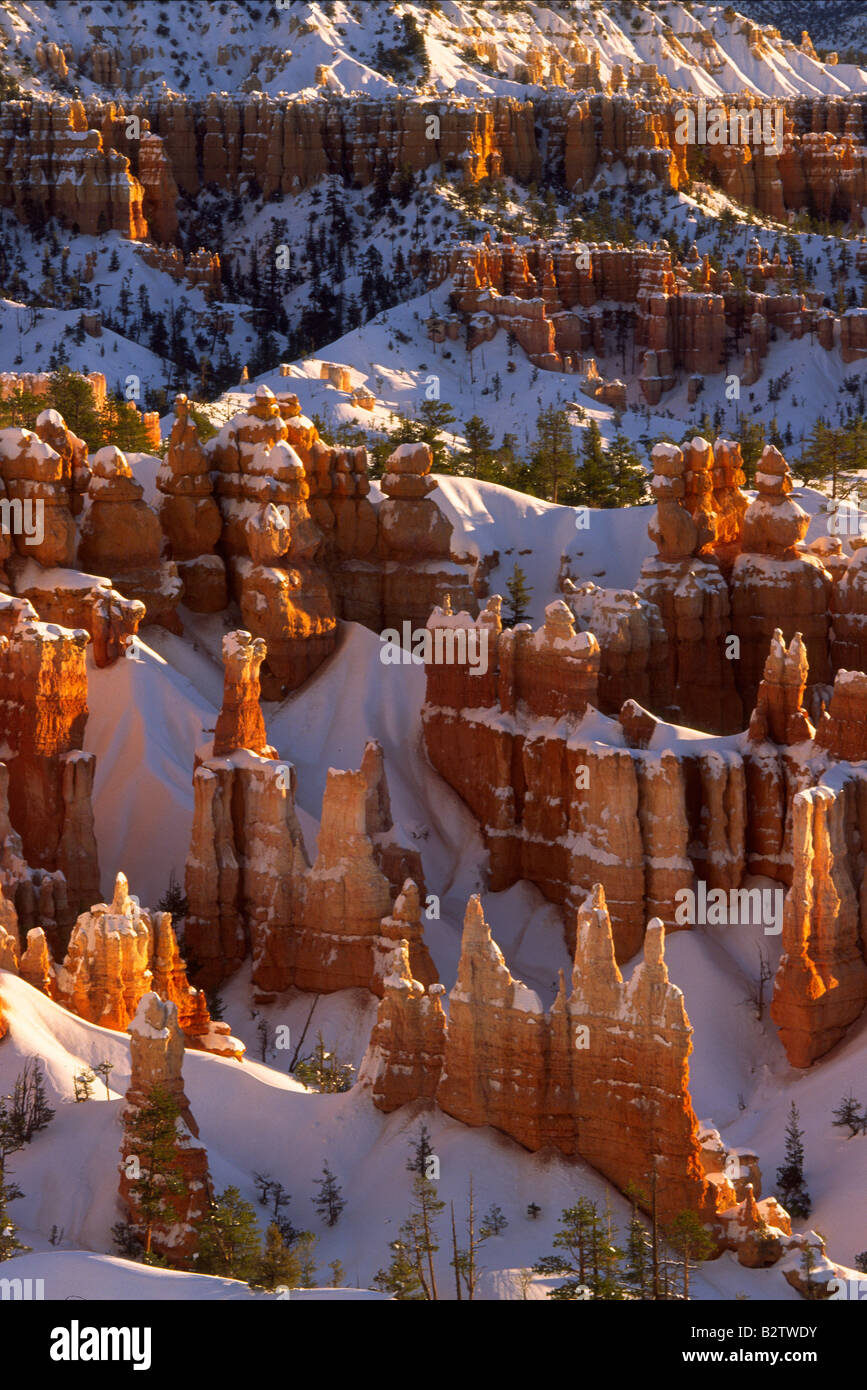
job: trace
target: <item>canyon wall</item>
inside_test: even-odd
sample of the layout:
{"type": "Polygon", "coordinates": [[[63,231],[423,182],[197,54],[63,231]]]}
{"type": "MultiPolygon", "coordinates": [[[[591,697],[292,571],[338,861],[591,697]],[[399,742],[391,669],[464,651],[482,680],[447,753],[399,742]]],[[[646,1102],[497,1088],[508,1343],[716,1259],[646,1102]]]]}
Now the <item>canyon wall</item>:
{"type": "MultiPolygon", "coordinates": [[[[502,175],[526,183],[558,176],[571,188],[587,188],[598,173],[621,161],[633,186],[655,181],[678,190],[694,176],[709,179],[739,201],[777,219],[804,208],[822,219],[860,221],[867,171],[861,103],[856,98],[800,97],[773,106],[785,111],[782,148],[738,134],[725,144],[697,143],[699,122],[686,131],[681,112],[699,105],[694,97],[595,92],[576,95],[552,94],[524,101],[509,97],[423,101],[405,98],[336,97],[281,99],[253,93],[239,99],[217,94],[198,102],[172,94],[149,102],[7,100],[0,109],[0,205],[12,207],[21,218],[56,215],[88,235],[114,229],[135,240],[149,236],[169,244],[177,237],[177,194],[194,196],[209,184],[237,195],[254,185],[266,198],[299,192],[333,174],[358,187],[380,178],[395,183],[405,169],[417,174],[436,164],[459,170],[468,183],[502,175]]],[[[714,105],[745,115],[760,109],[753,98],[719,97],[714,105]]]]}

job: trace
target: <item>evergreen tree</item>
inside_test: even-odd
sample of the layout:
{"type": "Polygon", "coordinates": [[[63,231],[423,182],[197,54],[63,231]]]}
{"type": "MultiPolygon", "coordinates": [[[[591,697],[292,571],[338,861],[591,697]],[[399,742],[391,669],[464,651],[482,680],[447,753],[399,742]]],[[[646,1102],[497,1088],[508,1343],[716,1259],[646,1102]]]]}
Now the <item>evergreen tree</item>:
{"type": "Polygon", "coordinates": [[[554,502],[571,500],[576,488],[576,470],[571,428],[566,412],[552,405],[541,410],[537,416],[536,435],[531,448],[528,470],[528,482],[531,491],[536,495],[554,502]]]}
{"type": "Polygon", "coordinates": [[[109,1077],[111,1072],[114,1068],[114,1064],[106,1058],[100,1063],[94,1065],[93,1070],[94,1074],[102,1077],[106,1091],[106,1100],[110,1099],[109,1077]]]}
{"type": "Polygon", "coordinates": [[[23,1195],[17,1185],[4,1176],[0,1176],[0,1263],[10,1259],[15,1255],[31,1249],[17,1239],[17,1228],[12,1220],[8,1210],[9,1203],[23,1195]]]}
{"type": "Polygon", "coordinates": [[[424,1297],[430,1301],[438,1301],[438,1294],[434,1264],[434,1256],[440,1249],[435,1224],[446,1203],[439,1199],[435,1183],[424,1175],[418,1173],[413,1180],[413,1196],[408,1223],[416,1269],[424,1290],[424,1297]]]}
{"type": "Polygon", "coordinates": [[[100,449],[106,441],[103,422],[95,405],[91,383],[84,377],[71,371],[67,365],[62,365],[51,373],[48,392],[48,403],[61,414],[70,430],[85,440],[90,451],[100,449]]]}
{"type": "Polygon", "coordinates": [[[800,1218],[808,1218],[812,1209],[812,1203],[806,1187],[803,1168],[804,1162],[803,1132],[799,1127],[799,1112],[793,1101],[787,1126],[784,1162],[778,1169],[776,1176],[779,1200],[791,1215],[800,1218]]]}
{"type": "Polygon", "coordinates": [[[29,1143],[37,1132],[47,1127],[56,1112],[48,1105],[43,1074],[40,1068],[40,1059],[30,1058],[16,1079],[11,1100],[11,1119],[23,1144],[29,1143]]]}
{"type": "Polygon", "coordinates": [[[734,434],[734,439],[740,444],[743,468],[747,486],[754,487],[757,465],[767,441],[764,426],[761,422],[749,419],[745,414],[739,418],[738,428],[734,434]]]}
{"type": "Polygon", "coordinates": [[[575,500],[579,505],[598,508],[609,508],[618,504],[611,464],[604,451],[598,424],[592,419],[584,434],[575,500]]]}
{"type": "Polygon", "coordinates": [[[321,1219],[325,1221],[328,1226],[335,1226],[346,1204],[341,1194],[341,1189],[333,1173],[326,1162],[323,1166],[323,1177],[316,1182],[320,1193],[313,1200],[321,1219]]]}
{"type": "Polygon", "coordinates": [[[151,1263],[153,1230],[156,1225],[169,1223],[173,1217],[171,1198],[187,1192],[187,1183],[177,1142],[177,1127],[180,1116],[180,1108],[176,1097],[160,1085],[155,1085],[149,1092],[143,1104],[132,1109],[125,1118],[126,1152],[136,1158],[135,1173],[129,1180],[129,1192],[134,1204],[137,1220],[134,1225],[141,1228],[145,1263],[151,1263]]]}
{"type": "Polygon", "coordinates": [[[75,1101],[79,1103],[85,1102],[92,1098],[93,1088],[95,1081],[95,1073],[88,1068],[73,1076],[75,1101]]]}
{"type": "Polygon", "coordinates": [[[836,497],[836,489],[839,453],[834,431],[829,428],[820,416],[814,423],[801,454],[797,461],[797,472],[806,484],[825,482],[830,475],[832,481],[832,495],[836,497]]]}
{"type": "Polygon", "coordinates": [[[464,423],[465,448],[459,456],[460,471],[476,479],[488,477],[492,469],[494,440],[492,432],[479,415],[474,415],[464,423]]]}
{"type": "Polygon", "coordinates": [[[22,1148],[24,1143],[18,1122],[13,1116],[10,1096],[0,1098],[0,1261],[8,1259],[17,1253],[28,1249],[17,1240],[16,1229],[8,1210],[9,1203],[22,1197],[21,1189],[10,1177],[7,1164],[8,1157],[22,1148]]]}
{"type": "Polygon", "coordinates": [[[582,1197],[575,1206],[562,1210],[561,1225],[553,1240],[559,1253],[543,1257],[533,1265],[533,1273],[560,1276],[563,1282],[549,1292],[549,1298],[560,1301],[584,1300],[590,1297],[607,1300],[623,1300],[625,1289],[619,1266],[624,1254],[612,1242],[608,1224],[599,1216],[596,1204],[582,1197]]]}
{"type": "Polygon", "coordinates": [[[624,1277],[625,1281],[635,1296],[640,1299],[650,1298],[652,1293],[652,1260],[651,1239],[646,1226],[639,1213],[637,1202],[633,1202],[632,1214],[628,1228],[624,1277]]]}
{"type": "Polygon", "coordinates": [[[502,1210],[498,1205],[492,1205],[483,1218],[480,1228],[480,1235],[483,1240],[493,1236],[499,1236],[505,1230],[509,1223],[502,1210]]]}
{"type": "Polygon", "coordinates": [[[716,1244],[696,1213],[688,1209],[683,1209],[665,1231],[666,1241],[679,1257],[682,1263],[683,1285],[683,1299],[689,1299],[689,1272],[694,1267],[691,1262],[696,1259],[706,1259],[716,1252],[716,1244]]]}
{"type": "Polygon", "coordinates": [[[449,463],[448,449],[441,435],[455,422],[455,415],[447,402],[425,400],[419,408],[419,440],[430,447],[432,454],[432,471],[437,472],[447,471],[449,463]]]}
{"type": "Polygon", "coordinates": [[[427,1176],[429,1169],[429,1160],[434,1156],[432,1146],[430,1142],[430,1133],[426,1124],[422,1121],[416,1140],[411,1142],[412,1155],[407,1162],[407,1171],[422,1176],[427,1176]]]}
{"type": "Polygon", "coordinates": [[[848,1127],[850,1132],[847,1137],[853,1137],[859,1133],[867,1133],[867,1116],[850,1091],[848,1096],[843,1098],[837,1108],[833,1113],[834,1117],[832,1123],[834,1127],[848,1127]]]}
{"type": "Polygon", "coordinates": [[[189,902],[178,881],[173,868],[171,869],[167,890],[157,904],[158,911],[171,913],[173,923],[176,927],[189,913],[189,902]]]}
{"type": "Polygon", "coordinates": [[[199,1272],[244,1280],[251,1283],[262,1269],[261,1239],[253,1207],[243,1199],[237,1187],[229,1186],[211,1204],[199,1227],[199,1247],[196,1267],[199,1272]]]}
{"type": "Polygon", "coordinates": [[[626,437],[619,431],[608,451],[607,457],[614,487],[614,496],[618,506],[636,505],[648,500],[648,480],[647,473],[638,455],[626,437]]]}
{"type": "Polygon", "coordinates": [[[294,1251],[286,1247],[279,1227],[272,1222],[267,1229],[264,1248],[250,1281],[252,1287],[272,1291],[283,1286],[291,1288],[299,1286],[301,1275],[301,1268],[298,1256],[294,1251]]]}
{"type": "Polygon", "coordinates": [[[413,1250],[411,1231],[407,1222],[400,1229],[399,1238],[390,1243],[391,1259],[387,1269],[378,1271],[372,1282],[372,1286],[380,1291],[392,1293],[397,1301],[419,1301],[425,1298],[424,1287],[417,1270],[413,1250]]]}
{"type": "Polygon", "coordinates": [[[516,560],[511,578],[506,582],[507,596],[505,607],[506,614],[503,620],[505,626],[512,627],[529,619],[528,607],[532,589],[527,586],[525,573],[516,560]]]}
{"type": "Polygon", "coordinates": [[[303,1288],[312,1288],[316,1286],[316,1275],[317,1271],[315,1255],[316,1245],[316,1238],[309,1231],[299,1234],[295,1247],[300,1266],[299,1286],[303,1288]]]}
{"type": "Polygon", "coordinates": [[[350,1064],[340,1062],[333,1051],[327,1050],[320,1031],[315,1051],[297,1063],[294,1069],[294,1074],[304,1085],[324,1093],[337,1093],[349,1090],[352,1085],[352,1078],[355,1068],[350,1064]]]}

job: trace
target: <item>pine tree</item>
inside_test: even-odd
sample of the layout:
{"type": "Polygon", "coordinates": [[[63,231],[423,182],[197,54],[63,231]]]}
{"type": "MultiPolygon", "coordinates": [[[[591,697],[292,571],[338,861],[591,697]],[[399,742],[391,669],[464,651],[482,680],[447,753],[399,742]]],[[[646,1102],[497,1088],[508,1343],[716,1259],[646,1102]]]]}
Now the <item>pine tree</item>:
{"type": "Polygon", "coordinates": [[[8,1210],[9,1203],[23,1195],[18,1187],[4,1176],[0,1176],[0,1262],[8,1260],[18,1253],[23,1253],[30,1249],[17,1239],[17,1228],[12,1220],[8,1210]]]}
{"type": "Polygon", "coordinates": [[[509,1224],[507,1219],[499,1206],[494,1204],[488,1210],[482,1220],[480,1227],[480,1235],[483,1240],[493,1236],[499,1236],[509,1224]]]}
{"type": "Polygon", "coordinates": [[[787,1126],[784,1163],[778,1168],[776,1176],[779,1199],[790,1215],[800,1218],[808,1218],[812,1209],[812,1203],[805,1185],[804,1164],[803,1132],[799,1127],[799,1112],[793,1101],[787,1126]]]}
{"type": "Polygon", "coordinates": [[[208,1211],[199,1226],[199,1247],[196,1267],[199,1272],[240,1279],[250,1283],[262,1269],[261,1240],[253,1206],[243,1199],[237,1187],[230,1186],[213,1200],[208,1211]]]}
{"type": "Polygon", "coordinates": [[[527,475],[529,489],[536,495],[554,502],[570,502],[577,486],[575,453],[572,444],[572,432],[567,412],[552,405],[541,410],[537,416],[536,437],[532,444],[527,475]]]}
{"type": "Polygon", "coordinates": [[[834,1127],[848,1127],[850,1131],[848,1138],[856,1136],[859,1132],[863,1133],[867,1132],[867,1113],[863,1112],[861,1106],[850,1092],[848,1096],[844,1098],[833,1113],[834,1117],[832,1123],[834,1127]]]}
{"type": "Polygon", "coordinates": [[[334,1052],[327,1049],[320,1031],[315,1051],[297,1063],[294,1069],[294,1074],[304,1085],[324,1093],[340,1093],[350,1089],[355,1068],[351,1064],[339,1062],[334,1052]]]}
{"type": "Polygon", "coordinates": [[[438,1198],[437,1189],[433,1181],[418,1173],[413,1180],[413,1197],[408,1224],[417,1271],[425,1292],[425,1298],[430,1301],[438,1301],[438,1294],[434,1264],[434,1256],[440,1248],[434,1223],[445,1207],[445,1202],[438,1198]]]}
{"type": "Polygon", "coordinates": [[[416,1140],[411,1142],[412,1155],[407,1162],[407,1171],[423,1176],[427,1176],[429,1169],[429,1160],[435,1155],[430,1141],[431,1137],[426,1124],[421,1122],[416,1140]]]}
{"type": "Polygon", "coordinates": [[[312,1288],[316,1286],[316,1275],[317,1271],[315,1255],[316,1245],[316,1237],[308,1232],[300,1234],[295,1245],[295,1249],[299,1262],[300,1269],[299,1286],[303,1288],[312,1288]]]}
{"type": "Polygon", "coordinates": [[[609,1300],[622,1300],[625,1290],[618,1268],[624,1254],[611,1242],[609,1225],[599,1216],[596,1204],[582,1197],[575,1206],[562,1210],[561,1226],[554,1238],[554,1245],[560,1253],[543,1257],[532,1267],[536,1274],[561,1276],[562,1283],[548,1293],[549,1298],[560,1301],[573,1301],[594,1298],[609,1300]]]}
{"type": "Polygon", "coordinates": [[[828,427],[820,416],[814,423],[801,454],[797,461],[797,473],[806,484],[825,482],[830,474],[832,481],[832,495],[836,497],[836,487],[839,455],[838,442],[835,438],[835,432],[828,427]]]}
{"type": "Polygon", "coordinates": [[[491,471],[493,460],[494,437],[492,432],[478,414],[464,422],[465,448],[459,456],[459,460],[461,471],[476,479],[487,477],[491,471]]]}
{"type": "Polygon", "coordinates": [[[26,1249],[17,1239],[15,1226],[8,1212],[9,1203],[22,1197],[21,1189],[9,1175],[7,1164],[8,1157],[22,1148],[24,1143],[20,1133],[20,1126],[12,1114],[11,1097],[0,1097],[0,1261],[5,1260],[26,1249]]]}
{"type": "Polygon", "coordinates": [[[173,868],[171,869],[167,889],[157,904],[158,911],[170,913],[175,927],[185,918],[189,911],[189,902],[178,881],[173,868]]]}
{"type": "Polygon", "coordinates": [[[412,1235],[407,1222],[400,1229],[399,1238],[390,1243],[391,1259],[387,1269],[378,1271],[372,1282],[372,1286],[379,1290],[393,1294],[397,1301],[417,1301],[425,1299],[424,1287],[418,1273],[413,1253],[412,1235]]]}
{"type": "Polygon", "coordinates": [[[135,1174],[130,1178],[129,1189],[137,1219],[133,1226],[142,1228],[145,1263],[151,1262],[153,1234],[155,1225],[169,1222],[174,1214],[170,1198],[183,1195],[188,1189],[177,1141],[177,1125],[181,1114],[177,1098],[160,1085],[152,1087],[143,1104],[130,1110],[125,1117],[125,1152],[136,1159],[135,1174]]]}
{"type": "Polygon", "coordinates": [[[576,500],[579,505],[598,508],[609,508],[617,504],[611,464],[604,451],[598,424],[592,419],[583,437],[581,463],[578,474],[576,500]]]}
{"type": "Polygon", "coordinates": [[[284,1286],[290,1288],[296,1287],[300,1284],[301,1272],[300,1262],[296,1253],[285,1245],[279,1227],[272,1222],[267,1229],[264,1248],[250,1281],[252,1287],[271,1291],[284,1286]]]}
{"type": "Polygon", "coordinates": [[[61,365],[51,374],[48,393],[48,404],[62,415],[69,429],[86,441],[89,451],[97,450],[107,442],[100,414],[95,405],[92,386],[86,378],[71,371],[67,365],[61,365]]]}
{"type": "Polygon", "coordinates": [[[636,452],[624,434],[618,432],[608,451],[607,458],[614,486],[614,498],[618,506],[636,505],[648,500],[648,480],[647,473],[636,452]]]}
{"type": "Polygon", "coordinates": [[[650,1298],[652,1290],[651,1253],[651,1239],[646,1226],[639,1213],[637,1203],[634,1202],[628,1230],[626,1250],[625,1281],[636,1297],[640,1299],[650,1298]]]}
{"type": "Polygon", "coordinates": [[[17,1126],[18,1133],[23,1143],[29,1143],[37,1132],[47,1127],[56,1112],[48,1105],[43,1074],[40,1068],[40,1059],[30,1058],[25,1064],[24,1068],[16,1079],[11,1100],[11,1115],[13,1124],[17,1126]]]}
{"type": "Polygon", "coordinates": [[[74,1095],[76,1103],[82,1103],[87,1101],[92,1097],[95,1080],[95,1074],[90,1069],[86,1069],[80,1073],[75,1074],[73,1078],[74,1084],[74,1095]]]}
{"type": "Polygon", "coordinates": [[[111,1072],[114,1068],[114,1064],[107,1059],[100,1063],[93,1066],[93,1070],[94,1074],[101,1076],[105,1085],[107,1101],[110,1098],[109,1077],[111,1072]]]}
{"type": "Polygon", "coordinates": [[[683,1298],[689,1300],[689,1273],[693,1266],[691,1262],[696,1259],[706,1259],[716,1252],[716,1244],[696,1213],[688,1209],[683,1209],[665,1231],[666,1241],[679,1257],[682,1263],[683,1283],[683,1298]]]}
{"type": "Polygon", "coordinates": [[[505,626],[511,627],[529,620],[528,607],[532,589],[527,586],[525,573],[516,560],[511,578],[505,583],[508,596],[505,606],[506,611],[503,622],[505,626]]]}
{"type": "Polygon", "coordinates": [[[757,465],[767,441],[764,425],[759,421],[752,420],[746,415],[742,415],[733,437],[740,444],[743,468],[747,486],[754,487],[757,465]]]}
{"type": "Polygon", "coordinates": [[[346,1204],[341,1194],[341,1189],[335,1176],[326,1162],[323,1166],[323,1177],[316,1182],[319,1189],[319,1195],[312,1200],[322,1220],[326,1221],[328,1226],[336,1225],[346,1204]]]}

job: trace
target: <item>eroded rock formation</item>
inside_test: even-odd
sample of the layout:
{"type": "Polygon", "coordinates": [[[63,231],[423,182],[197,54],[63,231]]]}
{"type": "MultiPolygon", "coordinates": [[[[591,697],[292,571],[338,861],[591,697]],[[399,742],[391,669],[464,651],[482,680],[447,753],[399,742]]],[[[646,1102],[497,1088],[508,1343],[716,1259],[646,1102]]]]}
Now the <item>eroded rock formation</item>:
{"type": "Polygon", "coordinates": [[[99,894],[99,876],[91,804],[95,758],[81,749],[87,715],[86,633],[39,622],[29,601],[0,597],[0,698],[4,711],[4,741],[10,750],[1,795],[5,813],[7,786],[9,817],[20,837],[23,857],[30,868],[63,873],[72,914],[99,894]]]}
{"type": "Polygon", "coordinates": [[[485,921],[480,898],[472,896],[467,907],[457,982],[449,997],[449,1019],[445,1025],[436,985],[426,993],[410,976],[405,948],[399,947],[360,1077],[372,1086],[374,1104],[385,1110],[433,1094],[431,1074],[443,1059],[435,1101],[442,1110],[469,1125],[493,1125],[533,1152],[550,1145],[569,1157],[582,1157],[623,1189],[632,1182],[648,1193],[656,1171],[659,1208],[671,1216],[688,1206],[710,1220],[716,1210],[717,1190],[704,1178],[696,1119],[689,1099],[688,1072],[691,1032],[681,992],[670,984],[663,956],[664,928],[657,920],[648,925],[643,962],[625,985],[615,962],[612,929],[601,884],[597,884],[577,914],[575,959],[570,991],[563,979],[552,1011],[546,1015],[536,994],[512,977],[485,921]]]}
{"type": "Polygon", "coordinates": [[[784,907],[782,944],[784,953],[777,972],[771,1013],[792,1066],[806,1067],[833,1047],[867,1005],[867,967],[859,924],[858,896],[851,875],[847,852],[844,796],[825,785],[799,791],[793,802],[793,879],[784,907]]]}
{"type": "Polygon", "coordinates": [[[197,1225],[206,1214],[213,1192],[206,1151],[198,1141],[198,1131],[183,1085],[184,1036],[179,1026],[176,1005],[151,992],[142,996],[129,1026],[131,1070],[130,1083],[125,1097],[124,1132],[121,1148],[119,1193],[131,1226],[148,1249],[165,1257],[172,1267],[189,1267],[198,1246],[197,1225]],[[142,1211],[138,1194],[142,1177],[147,1174],[148,1159],[131,1126],[135,1114],[153,1098],[155,1092],[171,1095],[179,1109],[176,1155],[184,1189],[179,1193],[166,1193],[164,1209],[152,1220],[142,1211]]]}
{"type": "Polygon", "coordinates": [[[225,568],[222,558],[214,552],[222,533],[222,518],[213,496],[213,484],[209,471],[209,460],[200,443],[195,423],[190,415],[187,397],[182,394],[175,398],[175,415],[167,451],[157,477],[157,485],[163,496],[159,511],[159,518],[182,582],[184,604],[196,612],[217,612],[226,607],[228,601],[225,568]]]}
{"type": "Polygon", "coordinates": [[[423,940],[419,895],[424,886],[420,856],[396,844],[381,747],[369,741],[359,772],[330,769],[323,801],[317,859],[311,869],[295,808],[295,769],[264,743],[265,731],[259,708],[256,675],[265,651],[245,633],[234,633],[225,640],[226,694],[216,733],[219,751],[207,744],[196,754],[194,822],[186,872],[186,890],[190,906],[184,936],[198,983],[211,988],[232,974],[251,953],[254,983],[262,995],[272,995],[292,985],[321,992],[360,986],[381,994],[384,962],[395,940],[408,938],[412,971],[426,985],[437,977],[423,940]],[[255,740],[256,748],[239,745],[241,738],[255,740]]]}

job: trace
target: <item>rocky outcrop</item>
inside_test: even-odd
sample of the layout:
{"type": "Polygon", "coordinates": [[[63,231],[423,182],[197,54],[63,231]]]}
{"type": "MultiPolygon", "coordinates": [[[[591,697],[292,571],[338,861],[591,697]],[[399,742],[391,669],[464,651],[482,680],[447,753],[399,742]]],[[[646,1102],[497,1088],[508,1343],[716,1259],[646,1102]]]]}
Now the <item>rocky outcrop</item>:
{"type": "Polygon", "coordinates": [[[862,671],[838,670],[834,680],[830,703],[827,710],[823,711],[815,737],[816,746],[827,751],[834,759],[855,762],[867,759],[867,675],[862,671]]]}
{"type": "Polygon", "coordinates": [[[228,600],[224,562],[214,551],[222,533],[222,518],[213,496],[213,485],[209,470],[209,461],[200,443],[195,423],[190,415],[187,397],[182,394],[175,398],[175,414],[167,452],[157,475],[157,485],[163,496],[159,510],[159,519],[183,585],[183,603],[195,612],[217,612],[226,607],[228,600]]]}
{"type": "MultiPolygon", "coordinates": [[[[63,873],[73,914],[82,903],[99,895],[99,876],[91,804],[95,757],[81,751],[87,714],[86,633],[39,622],[26,599],[0,599],[0,701],[5,712],[4,739],[8,749],[8,807],[12,825],[20,836],[24,861],[34,869],[63,873]]],[[[6,804],[5,787],[1,799],[6,804]]]]}
{"type": "MultiPolygon", "coordinates": [[[[18,555],[29,558],[44,566],[69,566],[74,562],[76,534],[75,523],[70,504],[73,480],[71,458],[65,458],[35,433],[21,428],[0,429],[0,471],[8,498],[21,509],[22,524],[13,528],[13,541],[18,555]]],[[[45,417],[55,412],[42,412],[43,433],[48,433],[45,417]]]]}
{"type": "Polygon", "coordinates": [[[748,734],[750,741],[759,743],[769,740],[778,745],[795,745],[814,737],[815,731],[802,705],[806,688],[809,665],[801,634],[796,631],[787,649],[781,629],[774,631],[757,696],[756,706],[751,717],[748,734]]]}
{"type": "Polygon", "coordinates": [[[570,991],[563,980],[551,1013],[546,1015],[536,994],[511,975],[485,921],[480,898],[472,896],[467,907],[457,982],[449,997],[449,1018],[445,1025],[436,988],[426,993],[410,976],[405,948],[398,948],[360,1078],[372,1086],[374,1103],[383,1110],[432,1095],[431,1073],[438,1070],[444,1052],[435,1103],[446,1113],[472,1126],[490,1124],[534,1152],[549,1145],[570,1158],[583,1157],[623,1190],[631,1183],[648,1192],[656,1173],[659,1210],[671,1217],[686,1206],[709,1218],[715,1213],[716,1191],[703,1176],[697,1122],[689,1098],[687,1069],[692,1035],[681,992],[669,982],[663,956],[664,928],[657,920],[648,925],[644,959],[626,986],[615,963],[611,924],[601,886],[597,885],[577,914],[575,960],[570,991]]]}
{"type": "Polygon", "coordinates": [[[119,1193],[130,1224],[148,1250],[165,1257],[171,1267],[190,1267],[198,1245],[197,1225],[206,1214],[213,1192],[206,1151],[198,1141],[198,1131],[183,1085],[184,1037],[178,1023],[176,1005],[149,992],[142,997],[129,1027],[131,1074],[124,1107],[124,1134],[121,1146],[119,1193]],[[156,1091],[171,1096],[179,1107],[176,1149],[177,1172],[182,1179],[181,1192],[168,1192],[158,1216],[149,1218],[141,1208],[139,1196],[142,1178],[148,1174],[148,1160],[130,1127],[136,1111],[149,1102],[156,1091]]]}
{"type": "Polygon", "coordinates": [[[371,1087],[371,1097],[377,1108],[387,1113],[415,1100],[434,1101],[443,1063],[447,1024],[441,1001],[444,986],[434,982],[427,988],[412,975],[408,940],[398,940],[382,962],[382,995],[376,1021],[358,1077],[358,1085],[371,1087]]]}
{"type": "Polygon", "coordinates": [[[846,808],[843,794],[825,785],[799,791],[793,801],[793,879],[784,907],[782,944],[784,952],[776,976],[771,1012],[791,1065],[804,1068],[830,1050],[867,1005],[867,972],[859,928],[858,899],[849,868],[846,839],[846,808]]]}
{"type": "Polygon", "coordinates": [[[301,460],[288,440],[288,431],[275,396],[267,387],[259,387],[247,413],[234,417],[206,447],[211,468],[216,470],[216,493],[224,521],[223,544],[229,556],[230,583],[250,632],[268,642],[268,659],[261,679],[266,698],[280,698],[305,681],[335,648],[337,629],[330,581],[319,560],[323,538],[306,505],[310,492],[301,460]]]}
{"type": "Polygon", "coordinates": [[[191,1046],[223,1055],[241,1057],[245,1047],[231,1036],[228,1025],[211,1021],[204,995],[190,986],[168,913],[147,911],[129,894],[126,876],[117,874],[112,904],[100,903],[79,916],[71,935],[63,965],[57,970],[56,999],[84,1019],[118,1031],[125,1031],[143,996],[152,991],[177,1005],[179,1024],[191,1046]]]}
{"type": "Polygon", "coordinates": [[[266,643],[261,639],[253,639],[249,633],[239,630],[228,634],[223,638],[222,649],[225,672],[223,702],[216,724],[213,745],[213,756],[219,757],[239,749],[248,749],[261,756],[276,758],[276,752],[268,745],[264,721],[259,703],[260,691],[259,670],[267,652],[266,643]]]}
{"type": "Polygon", "coordinates": [[[758,495],[743,515],[742,552],[735,562],[731,577],[732,627],[739,640],[738,683],[747,709],[754,707],[769,643],[778,627],[788,642],[795,631],[801,632],[808,656],[811,682],[820,685],[830,683],[829,636],[829,612],[832,578],[817,555],[798,549],[810,523],[807,513],[787,495],[793,490],[788,465],[777,449],[769,445],[763,451],[756,478],[758,495]]]}
{"type": "Polygon", "coordinates": [[[225,638],[226,691],[214,741],[197,752],[193,832],[186,870],[186,890],[190,906],[184,934],[197,981],[211,988],[232,974],[250,953],[254,984],[264,998],[294,986],[319,992],[357,987],[383,994],[382,976],[394,942],[406,939],[412,973],[425,985],[435,982],[436,972],[423,941],[419,892],[424,886],[420,856],[395,842],[381,746],[370,740],[359,772],[328,770],[316,862],[311,869],[295,808],[295,770],[268,747],[258,702],[257,675],[265,647],[243,632],[225,638]],[[241,738],[255,746],[239,746],[241,738]]]}
{"type": "Polygon", "coordinates": [[[381,937],[385,918],[389,935],[402,929],[396,924],[402,912],[411,924],[407,932],[410,970],[424,985],[438,978],[422,939],[416,890],[414,908],[406,899],[397,907],[395,896],[371,830],[369,782],[364,770],[357,772],[329,769],[322,809],[317,858],[306,878],[302,921],[295,935],[291,969],[293,982],[300,988],[317,992],[366,985],[379,995],[382,991],[381,937]]]}
{"type": "Polygon", "coordinates": [[[27,100],[6,103],[0,123],[0,167],[0,202],[25,220],[36,212],[44,218],[58,217],[65,225],[90,237],[114,230],[133,240],[147,237],[148,227],[143,211],[144,188],[132,172],[129,159],[116,148],[106,146],[96,113],[77,100],[68,103],[27,100]]]}
{"type": "MultiPolygon", "coordinates": [[[[602,880],[611,914],[618,960],[628,960],[641,946],[647,916],[658,915],[674,928],[676,890],[692,885],[693,863],[712,877],[715,886],[732,886],[743,872],[744,782],[742,757],[730,749],[693,751],[683,756],[647,750],[645,738],[631,739],[623,724],[599,717],[594,708],[601,651],[593,633],[577,632],[566,604],[551,604],[540,632],[519,628],[499,633],[490,626],[487,671],[474,670],[470,660],[432,661],[427,666],[427,698],[421,714],[426,745],[432,763],[478,818],[489,854],[489,887],[498,892],[526,877],[551,900],[564,906],[567,925],[592,884],[602,880]]],[[[479,630],[466,615],[433,614],[431,630],[454,631],[457,619],[479,630]]]]}
{"type": "Polygon", "coordinates": [[[78,547],[78,563],[82,569],[106,573],[125,597],[143,602],[146,610],[145,622],[159,624],[179,633],[182,629],[175,611],[181,596],[182,585],[174,562],[161,560],[162,536],[158,517],[143,500],[143,488],[135,479],[124,454],[111,444],[99,450],[92,458],[92,476],[88,489],[88,507],[83,516],[78,547]]]}
{"type": "Polygon", "coordinates": [[[18,968],[20,975],[28,984],[44,993],[51,999],[57,999],[55,971],[44,930],[39,926],[28,931],[25,950],[21,953],[18,968]]]}
{"type": "Polygon", "coordinates": [[[654,471],[651,486],[658,507],[648,529],[659,555],[644,561],[636,593],[659,610],[668,641],[666,666],[658,668],[650,690],[649,707],[667,718],[713,732],[728,732],[741,725],[741,706],[727,640],[730,632],[730,603],[728,589],[716,550],[718,545],[729,553],[737,537],[737,509],[731,497],[734,486],[728,482],[740,472],[738,446],[729,443],[719,471],[710,445],[698,438],[684,451],[671,444],[657,444],[651,453],[654,471]],[[719,480],[719,502],[713,485],[719,480]]]}

